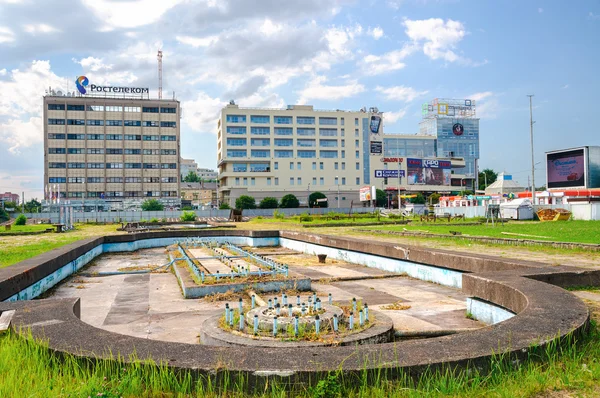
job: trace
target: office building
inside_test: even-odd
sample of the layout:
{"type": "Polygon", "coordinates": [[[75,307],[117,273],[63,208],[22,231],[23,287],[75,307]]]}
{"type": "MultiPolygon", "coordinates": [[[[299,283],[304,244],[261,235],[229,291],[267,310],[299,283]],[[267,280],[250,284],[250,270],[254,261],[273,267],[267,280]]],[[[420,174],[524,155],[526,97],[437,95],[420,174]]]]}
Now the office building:
{"type": "Polygon", "coordinates": [[[251,195],[259,202],[263,197],[272,196],[278,199],[287,194],[295,194],[302,205],[306,206],[310,192],[318,191],[326,194],[330,207],[349,207],[352,201],[358,202],[360,186],[371,184],[371,159],[382,157],[381,127],[381,114],[376,108],[364,109],[358,111],[318,110],[309,105],[292,105],[284,109],[260,109],[239,107],[233,101],[222,110],[217,126],[219,189],[220,200],[234,207],[236,198],[242,195],[251,195]]]}
{"type": "MultiPolygon", "coordinates": [[[[84,206],[88,209],[117,209],[138,208],[143,201],[150,198],[158,199],[168,207],[179,207],[180,203],[180,105],[178,100],[148,99],[148,89],[140,88],[104,87],[91,84],[88,89],[88,79],[82,76],[76,81],[79,92],[65,95],[59,91],[48,90],[43,99],[44,113],[44,181],[46,190],[65,199],[75,206],[84,206]]],[[[53,199],[47,193],[46,200],[53,199]]]]}
{"type": "Polygon", "coordinates": [[[4,192],[6,193],[0,193],[0,202],[4,203],[5,202],[13,202],[18,205],[20,201],[20,196],[17,194],[9,192],[4,192]]]}

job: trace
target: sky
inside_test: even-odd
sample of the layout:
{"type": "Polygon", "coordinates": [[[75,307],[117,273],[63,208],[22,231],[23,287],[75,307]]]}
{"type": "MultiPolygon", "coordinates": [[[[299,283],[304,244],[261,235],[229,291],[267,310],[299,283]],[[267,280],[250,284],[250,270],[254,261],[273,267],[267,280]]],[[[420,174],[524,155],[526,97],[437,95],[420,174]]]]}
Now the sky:
{"type": "Polygon", "coordinates": [[[129,0],[0,0],[0,191],[25,192],[26,198],[43,198],[43,155],[42,98],[47,87],[74,92],[76,76],[85,75],[96,85],[150,87],[150,97],[156,97],[158,84],[156,51],[163,50],[163,97],[181,100],[181,156],[195,159],[201,167],[216,168],[216,123],[220,109],[233,98],[239,106],[280,108],[290,104],[312,104],[317,109],[355,110],[375,106],[384,112],[385,133],[416,134],[421,116],[421,104],[436,98],[475,99],[480,120],[480,169],[489,168],[511,174],[519,182],[526,185],[531,169],[528,94],[533,94],[534,148],[537,187],[545,183],[544,151],[587,145],[600,145],[600,124],[594,115],[600,84],[600,1],[580,0],[575,2],[531,0],[484,1],[437,0],[129,0]]]}

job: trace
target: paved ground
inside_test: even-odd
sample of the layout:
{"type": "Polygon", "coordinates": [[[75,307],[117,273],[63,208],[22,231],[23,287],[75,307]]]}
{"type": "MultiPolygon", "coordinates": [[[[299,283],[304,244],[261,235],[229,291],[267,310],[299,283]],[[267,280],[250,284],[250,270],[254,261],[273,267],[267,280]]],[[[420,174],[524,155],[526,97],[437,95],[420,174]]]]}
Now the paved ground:
{"type": "MultiPolygon", "coordinates": [[[[61,284],[53,293],[53,297],[81,297],[81,319],[94,326],[115,332],[150,339],[190,343],[197,343],[201,325],[205,318],[221,312],[226,301],[210,302],[183,298],[174,275],[170,273],[153,273],[149,274],[121,275],[98,277],[76,275],[61,284]]],[[[384,310],[393,320],[396,329],[405,331],[474,328],[484,326],[465,317],[466,297],[458,290],[406,277],[397,277],[381,279],[360,279],[386,274],[386,272],[358,265],[333,260],[323,265],[313,265],[312,256],[280,250],[290,257],[298,258],[295,266],[291,266],[291,271],[316,279],[332,279],[331,283],[313,282],[313,287],[325,301],[330,292],[335,302],[348,304],[353,297],[369,304],[370,308],[377,309],[398,302],[410,307],[403,310],[384,310]],[[335,281],[335,278],[353,277],[353,281],[335,281]],[[303,261],[312,265],[303,267],[303,261]]],[[[100,257],[84,270],[89,273],[141,268],[151,265],[161,265],[168,261],[163,247],[124,254],[107,254],[100,257]]],[[[238,297],[231,297],[229,303],[237,302],[238,297]]],[[[265,301],[272,296],[264,295],[265,301]]]]}

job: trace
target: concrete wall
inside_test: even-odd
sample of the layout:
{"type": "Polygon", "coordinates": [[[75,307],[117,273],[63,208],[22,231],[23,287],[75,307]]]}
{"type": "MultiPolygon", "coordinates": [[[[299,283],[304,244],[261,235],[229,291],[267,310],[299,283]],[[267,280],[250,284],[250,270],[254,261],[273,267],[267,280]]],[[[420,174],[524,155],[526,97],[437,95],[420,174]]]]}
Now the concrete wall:
{"type": "MultiPolygon", "coordinates": [[[[534,211],[544,208],[562,208],[571,211],[575,220],[600,220],[600,203],[569,203],[571,204],[551,205],[538,205],[534,206],[534,211]]],[[[468,218],[479,217],[485,217],[485,206],[474,206],[470,207],[435,207],[435,214],[439,216],[449,212],[452,216],[459,215],[464,215],[468,218]]]]}
{"type": "Polygon", "coordinates": [[[509,319],[515,316],[515,314],[495,304],[473,297],[467,297],[467,313],[471,315],[475,319],[489,325],[498,323],[509,319]]]}

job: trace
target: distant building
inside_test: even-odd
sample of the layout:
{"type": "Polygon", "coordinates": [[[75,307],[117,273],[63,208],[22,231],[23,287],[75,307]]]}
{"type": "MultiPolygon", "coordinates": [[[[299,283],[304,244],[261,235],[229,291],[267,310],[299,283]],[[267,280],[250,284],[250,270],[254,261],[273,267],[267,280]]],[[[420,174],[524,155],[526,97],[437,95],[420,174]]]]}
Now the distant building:
{"type": "Polygon", "coordinates": [[[209,180],[217,180],[218,178],[218,174],[215,170],[204,168],[198,168],[197,171],[198,176],[204,181],[209,180]]]}
{"type": "Polygon", "coordinates": [[[187,159],[181,158],[180,161],[181,177],[182,181],[190,173],[188,172],[193,172],[197,174],[201,180],[205,181],[210,180],[216,180],[218,177],[218,173],[214,170],[206,168],[199,168],[197,162],[192,159],[187,159]]]}
{"type": "Polygon", "coordinates": [[[503,173],[499,173],[496,181],[488,186],[485,190],[485,195],[501,195],[520,192],[525,191],[525,187],[520,184],[511,178],[513,176],[503,173]]]}
{"type": "Polygon", "coordinates": [[[204,182],[200,183],[195,183],[181,182],[181,199],[184,201],[190,201],[193,207],[212,206],[216,206],[217,200],[217,185],[215,182],[209,183],[204,182]]]}
{"type": "Polygon", "coordinates": [[[13,202],[17,204],[19,204],[20,196],[17,194],[9,192],[4,192],[6,193],[0,193],[0,202],[4,203],[5,202],[13,202]]]}

